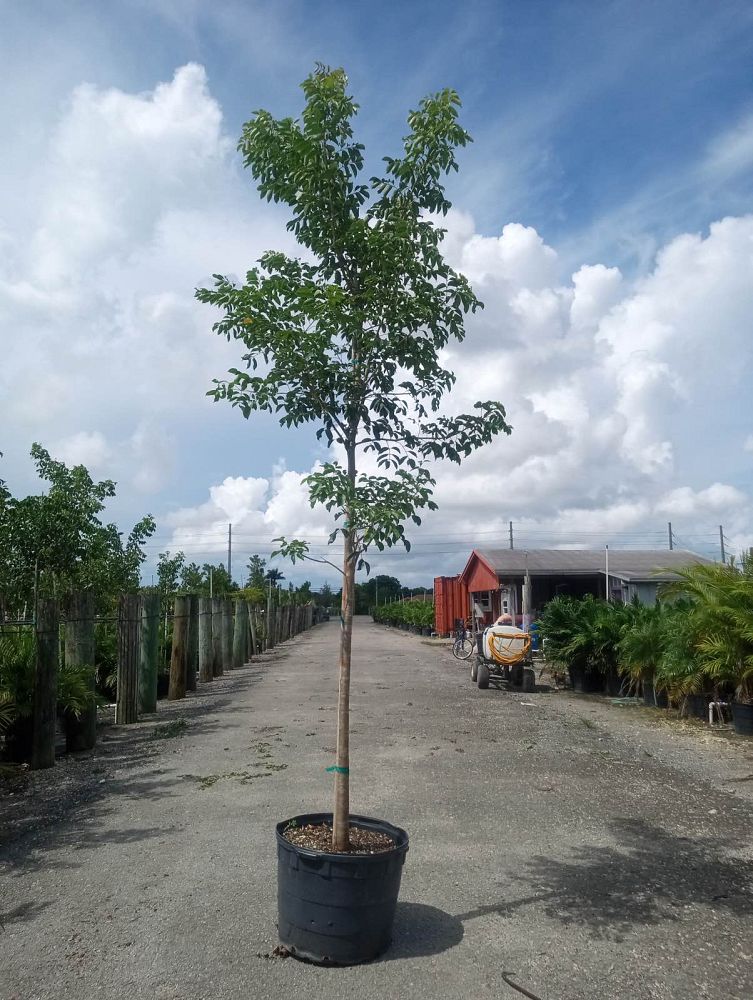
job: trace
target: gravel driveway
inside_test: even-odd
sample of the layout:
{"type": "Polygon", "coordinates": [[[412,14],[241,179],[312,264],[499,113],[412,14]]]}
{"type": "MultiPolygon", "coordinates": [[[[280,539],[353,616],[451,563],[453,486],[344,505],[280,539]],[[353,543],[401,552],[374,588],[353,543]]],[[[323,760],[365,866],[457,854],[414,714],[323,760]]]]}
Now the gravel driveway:
{"type": "Polygon", "coordinates": [[[543,1000],[648,1000],[652,998],[750,1000],[753,991],[753,744],[713,736],[698,727],[662,724],[658,714],[566,694],[477,691],[447,649],[358,619],[354,643],[352,810],[396,822],[411,833],[393,947],[381,960],[363,967],[325,969],[275,957],[275,822],[298,813],[329,808],[335,720],[337,623],[324,624],[179,703],[160,705],[159,717],[125,730],[107,730],[95,754],[61,761],[52,772],[32,776],[33,794],[0,795],[0,995],[4,1000],[133,998],[283,1000],[291,997],[438,1000],[515,998],[503,973],[543,1000]]]}

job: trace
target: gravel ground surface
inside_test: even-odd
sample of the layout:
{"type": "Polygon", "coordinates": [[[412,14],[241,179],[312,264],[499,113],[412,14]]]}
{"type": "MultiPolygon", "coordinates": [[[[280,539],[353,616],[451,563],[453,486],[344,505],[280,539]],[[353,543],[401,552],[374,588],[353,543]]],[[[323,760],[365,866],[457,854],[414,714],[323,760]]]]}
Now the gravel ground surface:
{"type": "Polygon", "coordinates": [[[125,730],[105,729],[96,752],[60,761],[53,771],[29,775],[27,788],[0,793],[0,996],[3,1000],[145,998],[177,1000],[311,998],[515,998],[503,972],[543,1000],[696,1000],[749,1000],[753,993],[753,743],[708,733],[702,726],[670,724],[658,713],[562,693],[478,691],[446,647],[359,620],[355,630],[352,810],[403,825],[411,835],[392,948],[376,963],[348,969],[320,968],[274,956],[276,875],[274,823],[298,813],[328,809],[334,748],[337,623],[324,624],[179,703],[160,704],[159,717],[125,730]]]}

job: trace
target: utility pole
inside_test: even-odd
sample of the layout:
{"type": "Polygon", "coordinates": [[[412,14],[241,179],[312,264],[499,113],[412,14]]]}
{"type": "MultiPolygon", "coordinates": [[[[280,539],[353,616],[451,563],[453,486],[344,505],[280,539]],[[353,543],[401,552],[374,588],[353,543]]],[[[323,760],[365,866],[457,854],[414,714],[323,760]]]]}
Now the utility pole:
{"type": "Polygon", "coordinates": [[[608,544],[605,547],[605,566],[606,588],[606,601],[610,603],[610,595],[609,572],[609,549],[608,544]]]}
{"type": "Polygon", "coordinates": [[[725,542],[724,537],[723,526],[719,524],[720,549],[721,555],[721,559],[722,563],[726,563],[725,542]]]}
{"type": "Polygon", "coordinates": [[[375,604],[378,608],[378,579],[375,578],[375,604]]]}
{"type": "Polygon", "coordinates": [[[669,550],[672,551],[674,547],[673,533],[672,529],[672,525],[671,520],[668,524],[668,534],[669,550]]]}
{"type": "Polygon", "coordinates": [[[232,582],[232,524],[228,523],[228,539],[227,562],[227,569],[229,581],[232,582]]]}
{"type": "Polygon", "coordinates": [[[210,594],[209,592],[210,600],[213,596],[213,569],[210,565],[209,574],[209,588],[210,594]]]}
{"type": "Polygon", "coordinates": [[[513,527],[513,523],[511,520],[509,523],[509,545],[510,551],[514,549],[513,527]]]}

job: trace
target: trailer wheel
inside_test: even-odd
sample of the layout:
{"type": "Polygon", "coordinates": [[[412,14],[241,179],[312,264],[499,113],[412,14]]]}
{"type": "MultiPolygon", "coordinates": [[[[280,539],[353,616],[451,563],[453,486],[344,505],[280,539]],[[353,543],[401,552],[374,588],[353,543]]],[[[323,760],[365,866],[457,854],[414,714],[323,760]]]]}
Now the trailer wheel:
{"type": "Polygon", "coordinates": [[[479,689],[486,689],[489,687],[490,675],[489,669],[486,663],[482,662],[477,665],[477,684],[479,689]]]}
{"type": "Polygon", "coordinates": [[[535,670],[529,666],[523,669],[522,686],[522,691],[525,693],[531,693],[536,691],[536,679],[535,670]]]}
{"type": "Polygon", "coordinates": [[[477,658],[473,658],[471,662],[470,671],[470,675],[472,682],[476,682],[477,678],[478,662],[477,658]]]}

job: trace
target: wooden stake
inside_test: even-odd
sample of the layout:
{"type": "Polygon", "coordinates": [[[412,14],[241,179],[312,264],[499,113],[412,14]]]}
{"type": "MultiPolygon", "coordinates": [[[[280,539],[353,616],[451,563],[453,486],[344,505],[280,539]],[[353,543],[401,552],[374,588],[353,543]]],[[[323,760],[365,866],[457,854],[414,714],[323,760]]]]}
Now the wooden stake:
{"type": "Polygon", "coordinates": [[[174,602],[172,652],[170,670],[168,700],[178,700],[184,698],[186,693],[186,667],[189,614],[189,599],[184,596],[177,596],[174,602]]]}
{"type": "Polygon", "coordinates": [[[247,611],[250,636],[250,656],[252,657],[258,654],[260,650],[258,644],[258,636],[256,616],[256,610],[249,602],[247,611]]]}
{"type": "Polygon", "coordinates": [[[186,691],[195,691],[197,686],[198,651],[199,640],[198,631],[198,595],[193,594],[188,596],[188,612],[189,616],[188,623],[187,651],[186,662],[186,691]]]}
{"type": "Polygon", "coordinates": [[[236,669],[242,666],[247,661],[248,620],[247,605],[244,600],[239,599],[235,601],[235,612],[232,653],[232,666],[236,669]]]}
{"type": "Polygon", "coordinates": [[[223,611],[221,598],[212,598],[212,635],[213,657],[213,676],[215,677],[223,675],[222,636],[222,629],[223,611]]]}
{"type": "Polygon", "coordinates": [[[232,603],[229,598],[222,598],[222,665],[225,672],[232,670],[233,664],[233,630],[232,603]]]}
{"type": "Polygon", "coordinates": [[[59,658],[59,611],[57,601],[49,599],[38,599],[35,612],[36,658],[33,710],[33,735],[31,765],[34,770],[52,767],[55,761],[56,716],[59,658]]]}
{"type": "Polygon", "coordinates": [[[121,595],[119,599],[118,614],[118,642],[116,724],[120,725],[136,723],[138,716],[138,673],[140,654],[139,645],[140,599],[137,595],[121,595]]]}
{"type": "Polygon", "coordinates": [[[90,667],[90,682],[91,702],[78,718],[71,714],[65,717],[66,749],[70,752],[90,749],[95,746],[97,714],[95,695],[95,630],[94,626],[95,608],[94,594],[90,591],[79,591],[71,594],[66,604],[65,645],[65,666],[90,667]]]}
{"type": "Polygon", "coordinates": [[[159,628],[161,616],[161,605],[159,593],[147,593],[142,596],[140,618],[138,700],[139,712],[151,714],[157,712],[157,687],[159,652],[159,628]]]}
{"type": "Polygon", "coordinates": [[[212,609],[212,599],[201,596],[198,603],[199,607],[199,679],[203,682],[213,681],[213,672],[212,609]]]}

